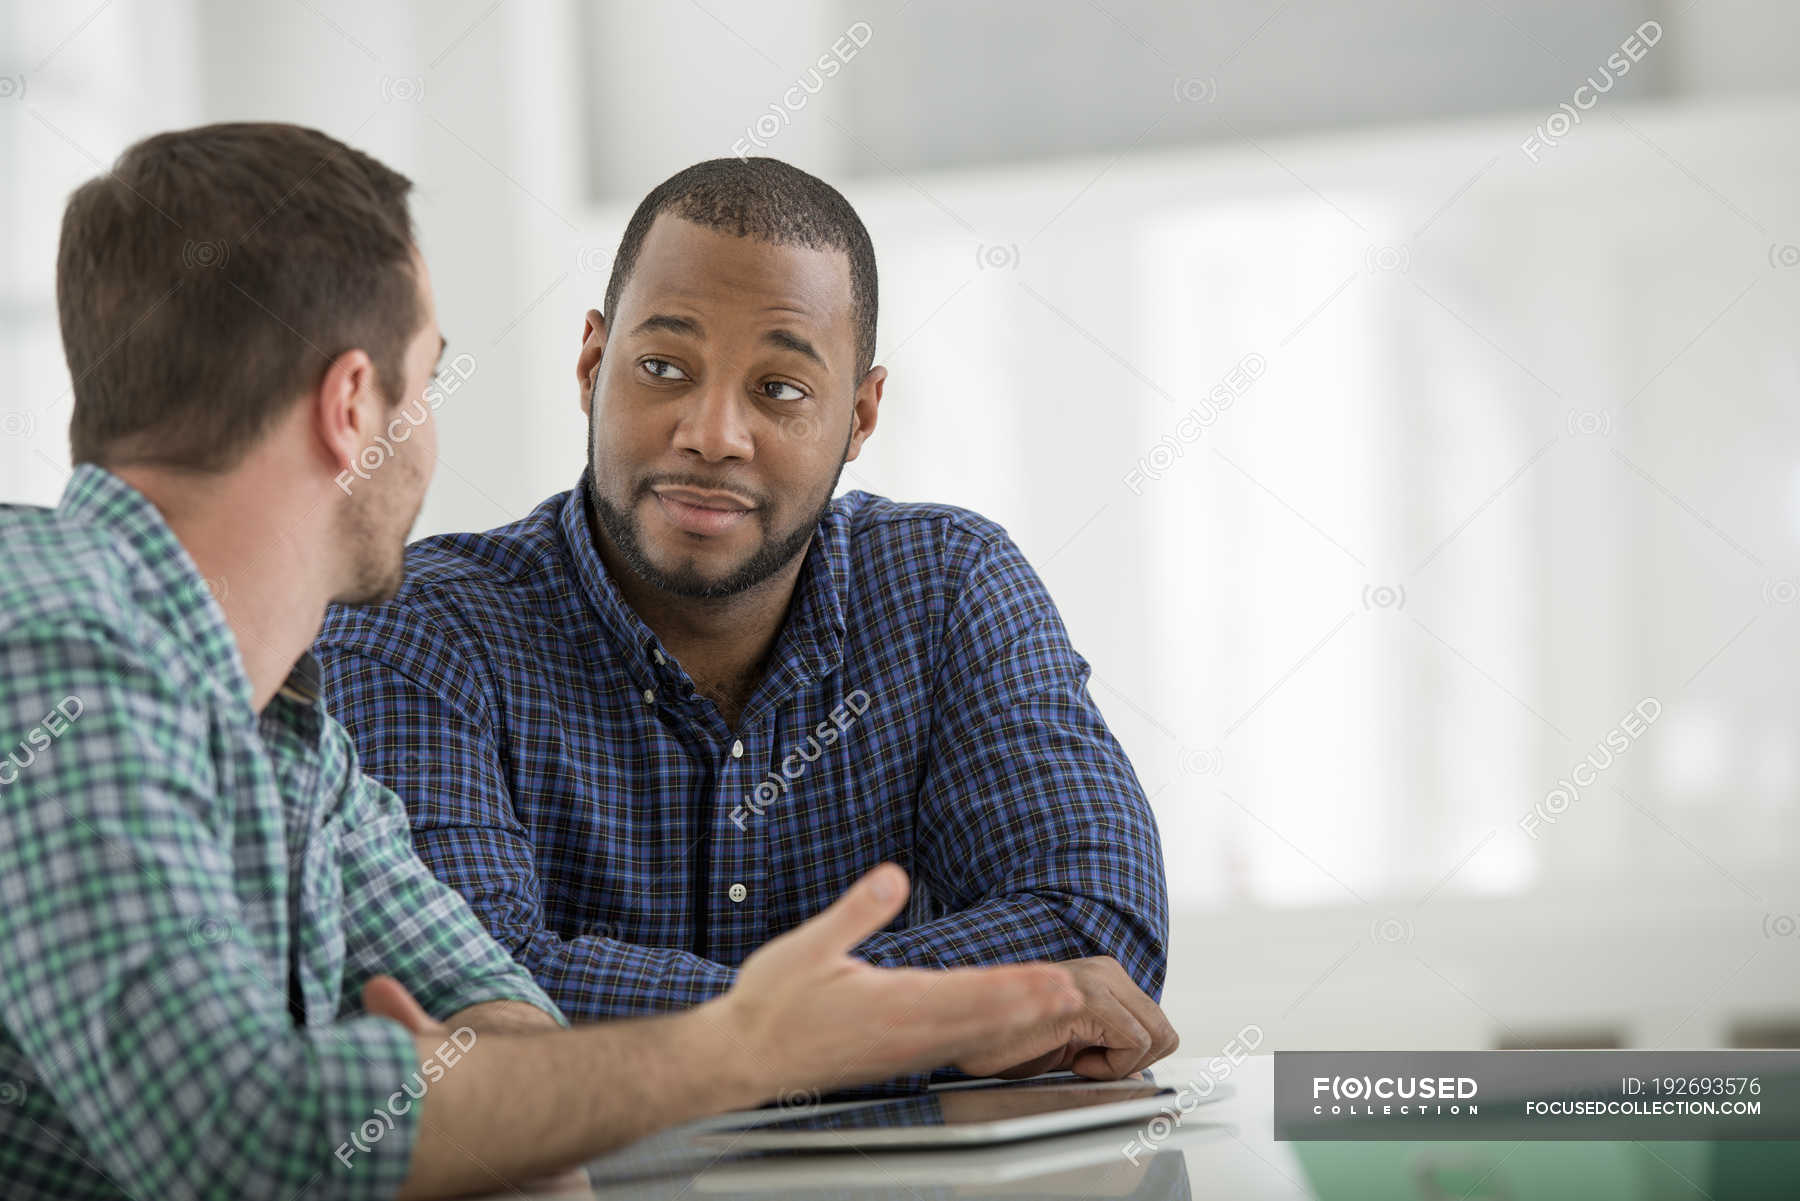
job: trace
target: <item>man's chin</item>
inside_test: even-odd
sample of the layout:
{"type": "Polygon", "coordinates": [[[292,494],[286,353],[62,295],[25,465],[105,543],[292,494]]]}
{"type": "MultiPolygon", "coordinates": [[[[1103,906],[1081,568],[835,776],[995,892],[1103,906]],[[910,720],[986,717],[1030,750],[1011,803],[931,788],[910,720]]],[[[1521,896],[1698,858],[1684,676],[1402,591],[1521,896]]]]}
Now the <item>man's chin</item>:
{"type": "Polygon", "coordinates": [[[649,564],[653,570],[648,581],[661,591],[690,599],[721,599],[743,591],[748,585],[740,581],[742,569],[750,560],[722,570],[709,566],[703,567],[690,556],[671,561],[666,559],[649,564]]]}

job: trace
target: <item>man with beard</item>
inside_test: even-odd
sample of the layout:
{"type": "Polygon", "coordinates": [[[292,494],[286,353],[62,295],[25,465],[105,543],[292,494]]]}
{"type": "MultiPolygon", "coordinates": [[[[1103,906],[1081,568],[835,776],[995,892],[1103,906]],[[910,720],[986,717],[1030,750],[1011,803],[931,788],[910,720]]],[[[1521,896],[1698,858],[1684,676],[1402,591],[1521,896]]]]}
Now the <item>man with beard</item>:
{"type": "Polygon", "coordinates": [[[7,1199],[434,1197],[525,1184],[664,1125],[805,1090],[865,1083],[1026,1040],[1039,1055],[1058,1045],[1046,1026],[1080,1002],[1066,970],[1046,965],[955,971],[879,970],[846,954],[905,904],[905,874],[880,864],[819,916],[751,955],[726,992],[687,1013],[569,1029],[540,988],[413,853],[401,801],[359,771],[345,731],[324,711],[310,647],[328,605],[389,600],[402,580],[404,542],[434,465],[436,432],[426,387],[445,345],[410,221],[405,177],[318,132],[286,125],[228,124],[154,136],[128,149],[112,170],[75,191],[65,212],[56,272],[61,328],[73,385],[72,476],[57,507],[0,510],[0,740],[13,748],[0,763],[0,1172],[7,1199]]]}
{"type": "Polygon", "coordinates": [[[589,426],[589,465],[577,486],[501,529],[427,539],[408,549],[409,584],[390,606],[333,611],[318,646],[329,696],[370,770],[406,800],[421,855],[569,1014],[593,1017],[657,1013],[705,1001],[729,987],[748,954],[817,912],[853,878],[887,858],[910,867],[916,890],[905,916],[855,949],[871,965],[946,966],[1046,959],[1070,964],[1086,1004],[1052,1031],[1058,1051],[1015,1058],[1011,1073],[1064,1067],[1103,1078],[1133,1072],[1174,1048],[1177,1039],[1157,1004],[1165,967],[1166,891],[1156,828],[1138,779],[1086,690],[1087,671],[1041,582],[1001,526],[966,510],[833,491],[875,427],[887,372],[874,364],[877,268],[868,234],[848,202],[824,182],[774,159],[701,162],[664,182],[639,205],[622,238],[601,311],[588,312],[575,372],[589,426]]]}

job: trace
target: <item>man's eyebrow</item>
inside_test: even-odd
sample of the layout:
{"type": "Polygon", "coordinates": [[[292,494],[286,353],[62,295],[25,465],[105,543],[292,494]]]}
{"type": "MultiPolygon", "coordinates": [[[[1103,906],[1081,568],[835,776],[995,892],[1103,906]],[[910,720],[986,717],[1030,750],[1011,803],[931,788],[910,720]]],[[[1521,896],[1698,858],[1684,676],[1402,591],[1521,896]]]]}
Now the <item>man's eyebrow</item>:
{"type": "Polygon", "coordinates": [[[800,336],[789,331],[778,329],[771,329],[764,334],[763,341],[804,356],[812,360],[822,369],[828,369],[827,364],[811,342],[800,336]]]}
{"type": "Polygon", "coordinates": [[[649,332],[662,332],[692,336],[697,338],[704,336],[699,322],[693,319],[669,314],[652,314],[631,331],[634,335],[649,332]]]}

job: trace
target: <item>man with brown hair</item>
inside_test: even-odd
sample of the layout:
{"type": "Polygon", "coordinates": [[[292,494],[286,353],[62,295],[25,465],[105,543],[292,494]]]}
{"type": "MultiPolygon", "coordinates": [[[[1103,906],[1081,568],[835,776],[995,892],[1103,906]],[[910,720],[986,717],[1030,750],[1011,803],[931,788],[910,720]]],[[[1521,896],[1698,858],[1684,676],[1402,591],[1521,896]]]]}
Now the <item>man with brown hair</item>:
{"type": "Polygon", "coordinates": [[[1079,1002],[1065,969],[1042,965],[951,971],[877,969],[846,954],[905,904],[906,876],[890,864],[872,870],[827,911],[752,955],[724,995],[678,1015],[568,1029],[541,990],[413,854],[400,801],[360,772],[344,731],[322,708],[310,646],[328,604],[382,601],[400,586],[403,542],[434,465],[436,431],[425,391],[445,347],[406,206],[407,179],[322,134],[293,126],[233,124],[161,135],[139,143],[69,200],[57,266],[61,326],[75,393],[71,435],[76,469],[57,508],[0,513],[0,746],[19,740],[0,770],[0,1169],[9,1198],[228,1196],[434,1196],[500,1186],[560,1170],[659,1126],[798,1089],[826,1089],[950,1062],[1010,1063],[1079,1002]]]}

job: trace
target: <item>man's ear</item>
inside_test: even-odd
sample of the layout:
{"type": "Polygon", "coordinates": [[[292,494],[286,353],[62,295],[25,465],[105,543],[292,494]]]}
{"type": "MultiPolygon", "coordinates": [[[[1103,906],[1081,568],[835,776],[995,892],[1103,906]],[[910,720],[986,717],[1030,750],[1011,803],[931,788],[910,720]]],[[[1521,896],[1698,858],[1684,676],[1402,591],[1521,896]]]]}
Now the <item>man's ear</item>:
{"type": "Polygon", "coordinates": [[[368,354],[359,348],[341,354],[329,364],[311,401],[316,432],[335,473],[353,469],[363,448],[370,444],[381,421],[383,400],[375,384],[375,370],[368,354]]]}
{"type": "Polygon", "coordinates": [[[580,406],[583,413],[588,415],[591,405],[591,395],[595,370],[602,357],[606,341],[608,328],[605,318],[598,310],[591,309],[585,314],[582,345],[577,361],[576,370],[580,391],[580,406]]]}
{"type": "Polygon", "coordinates": [[[853,428],[845,458],[846,463],[856,459],[864,442],[872,433],[876,425],[887,372],[884,366],[873,366],[857,388],[854,399],[853,428]]]}

